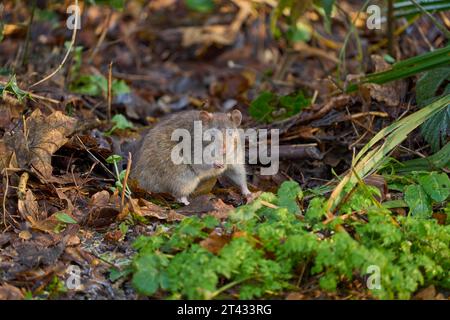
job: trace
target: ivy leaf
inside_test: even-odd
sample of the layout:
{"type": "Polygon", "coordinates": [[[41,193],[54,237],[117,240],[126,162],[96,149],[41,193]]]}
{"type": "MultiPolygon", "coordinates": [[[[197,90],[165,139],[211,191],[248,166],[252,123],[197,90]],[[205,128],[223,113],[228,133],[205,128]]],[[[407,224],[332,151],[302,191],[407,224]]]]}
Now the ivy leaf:
{"type": "Polygon", "coordinates": [[[285,181],[280,187],[277,194],[278,196],[278,205],[287,208],[289,212],[296,214],[300,213],[300,209],[298,205],[297,200],[299,200],[303,197],[303,193],[298,183],[294,181],[285,181]]]}
{"type": "Polygon", "coordinates": [[[431,202],[428,196],[424,190],[420,185],[411,185],[406,188],[404,198],[410,209],[410,214],[417,217],[428,218],[431,216],[432,212],[431,202]]]}
{"type": "Polygon", "coordinates": [[[63,212],[58,212],[54,214],[55,217],[58,221],[63,222],[69,224],[77,224],[78,222],[72,218],[72,217],[67,214],[63,212]]]}
{"type": "Polygon", "coordinates": [[[434,172],[430,173],[430,174],[418,177],[418,181],[427,194],[436,202],[442,202],[446,200],[450,194],[450,180],[446,173],[441,173],[441,174],[434,172]]]}

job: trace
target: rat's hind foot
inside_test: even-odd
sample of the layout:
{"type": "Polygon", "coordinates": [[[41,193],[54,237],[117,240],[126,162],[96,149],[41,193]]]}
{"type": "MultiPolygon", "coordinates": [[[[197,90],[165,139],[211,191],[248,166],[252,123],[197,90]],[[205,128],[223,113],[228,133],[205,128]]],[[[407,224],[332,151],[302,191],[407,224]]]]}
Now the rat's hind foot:
{"type": "Polygon", "coordinates": [[[187,206],[187,205],[191,204],[190,203],[187,198],[186,196],[178,198],[177,197],[177,201],[181,203],[182,203],[187,206]]]}

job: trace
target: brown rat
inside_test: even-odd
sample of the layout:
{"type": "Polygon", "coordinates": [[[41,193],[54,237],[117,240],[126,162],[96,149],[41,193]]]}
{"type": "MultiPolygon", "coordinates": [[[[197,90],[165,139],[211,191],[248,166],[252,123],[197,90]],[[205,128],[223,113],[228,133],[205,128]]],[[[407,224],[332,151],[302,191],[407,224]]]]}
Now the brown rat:
{"type": "MultiPolygon", "coordinates": [[[[243,145],[239,139],[241,138],[238,129],[242,119],[241,111],[234,110],[230,113],[209,113],[205,111],[189,111],[177,113],[163,120],[150,130],[143,139],[142,144],[135,156],[135,161],[131,173],[132,178],[136,179],[141,187],[151,192],[170,193],[179,201],[185,204],[189,204],[187,197],[192,194],[202,180],[223,175],[227,177],[239,187],[243,195],[248,196],[250,192],[246,183],[245,155],[243,145]],[[179,140],[173,141],[172,135],[176,129],[184,130],[190,134],[192,146],[195,144],[194,139],[197,132],[193,122],[197,121],[196,126],[200,123],[204,131],[212,129],[222,133],[222,137],[230,137],[217,140],[219,148],[217,148],[224,156],[212,161],[202,159],[200,163],[194,163],[193,147],[189,149],[191,153],[191,162],[176,164],[173,160],[174,148],[179,144],[179,140]],[[233,155],[229,159],[227,155],[233,155]]],[[[202,135],[199,141],[204,148],[214,140],[206,141],[202,135]]]]}

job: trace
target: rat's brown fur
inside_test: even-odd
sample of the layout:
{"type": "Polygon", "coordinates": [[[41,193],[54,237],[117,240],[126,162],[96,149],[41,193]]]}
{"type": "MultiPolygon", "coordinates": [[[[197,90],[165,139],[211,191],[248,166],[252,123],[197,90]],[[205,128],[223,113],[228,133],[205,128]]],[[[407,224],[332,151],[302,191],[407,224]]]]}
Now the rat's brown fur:
{"type": "Polygon", "coordinates": [[[135,157],[136,161],[132,169],[131,176],[136,179],[141,187],[152,192],[169,193],[176,197],[179,201],[188,204],[187,197],[192,194],[202,180],[223,175],[227,176],[240,187],[243,194],[247,196],[250,192],[247,187],[245,165],[243,164],[244,154],[243,147],[236,151],[242,164],[209,165],[205,164],[176,164],[171,161],[171,151],[180,142],[171,140],[171,135],[175,129],[187,129],[193,138],[194,121],[201,120],[203,129],[214,128],[223,131],[227,129],[237,129],[241,121],[242,116],[239,111],[235,110],[231,113],[208,113],[204,111],[190,111],[177,113],[158,123],[143,139],[142,144],[135,157]]]}

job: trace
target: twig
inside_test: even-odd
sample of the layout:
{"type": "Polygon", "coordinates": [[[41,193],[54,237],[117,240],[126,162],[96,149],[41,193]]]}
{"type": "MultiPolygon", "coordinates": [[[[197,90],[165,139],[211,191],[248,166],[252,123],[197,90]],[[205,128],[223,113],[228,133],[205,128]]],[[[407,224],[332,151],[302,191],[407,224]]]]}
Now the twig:
{"type": "Polygon", "coordinates": [[[128,177],[131,169],[132,158],[131,153],[130,151],[128,154],[128,159],[127,166],[123,183],[122,184],[121,204],[121,211],[123,210],[125,198],[126,189],[128,177]]]}
{"type": "MultiPolygon", "coordinates": [[[[37,82],[31,85],[29,88],[31,88],[48,80],[56,74],[62,67],[68,58],[68,57],[71,52],[76,39],[77,29],[79,27],[77,24],[77,19],[74,27],[73,30],[71,42],[67,51],[63,59],[56,69],[50,74],[44,78],[37,82]]],[[[75,0],[75,6],[79,7],[78,6],[78,0],[75,0]]]]}
{"type": "Polygon", "coordinates": [[[3,223],[6,229],[7,226],[6,221],[6,213],[7,215],[6,206],[6,200],[9,187],[9,179],[8,175],[7,168],[4,169],[6,180],[6,184],[3,197],[3,223]]]}
{"type": "Polygon", "coordinates": [[[88,59],[88,63],[89,61],[90,63],[99,50],[100,47],[104,41],[105,38],[109,27],[113,11],[111,8],[110,8],[104,25],[102,29],[102,31],[98,40],[88,59]]]}
{"type": "Polygon", "coordinates": [[[114,173],[105,166],[96,156],[91,153],[79,137],[78,134],[76,137],[80,143],[84,148],[94,159],[95,160],[108,172],[111,176],[115,177],[114,173]]]}
{"type": "Polygon", "coordinates": [[[112,109],[111,111],[112,101],[112,66],[113,62],[111,61],[108,68],[108,77],[107,103],[107,117],[108,123],[111,123],[112,109]]]}

